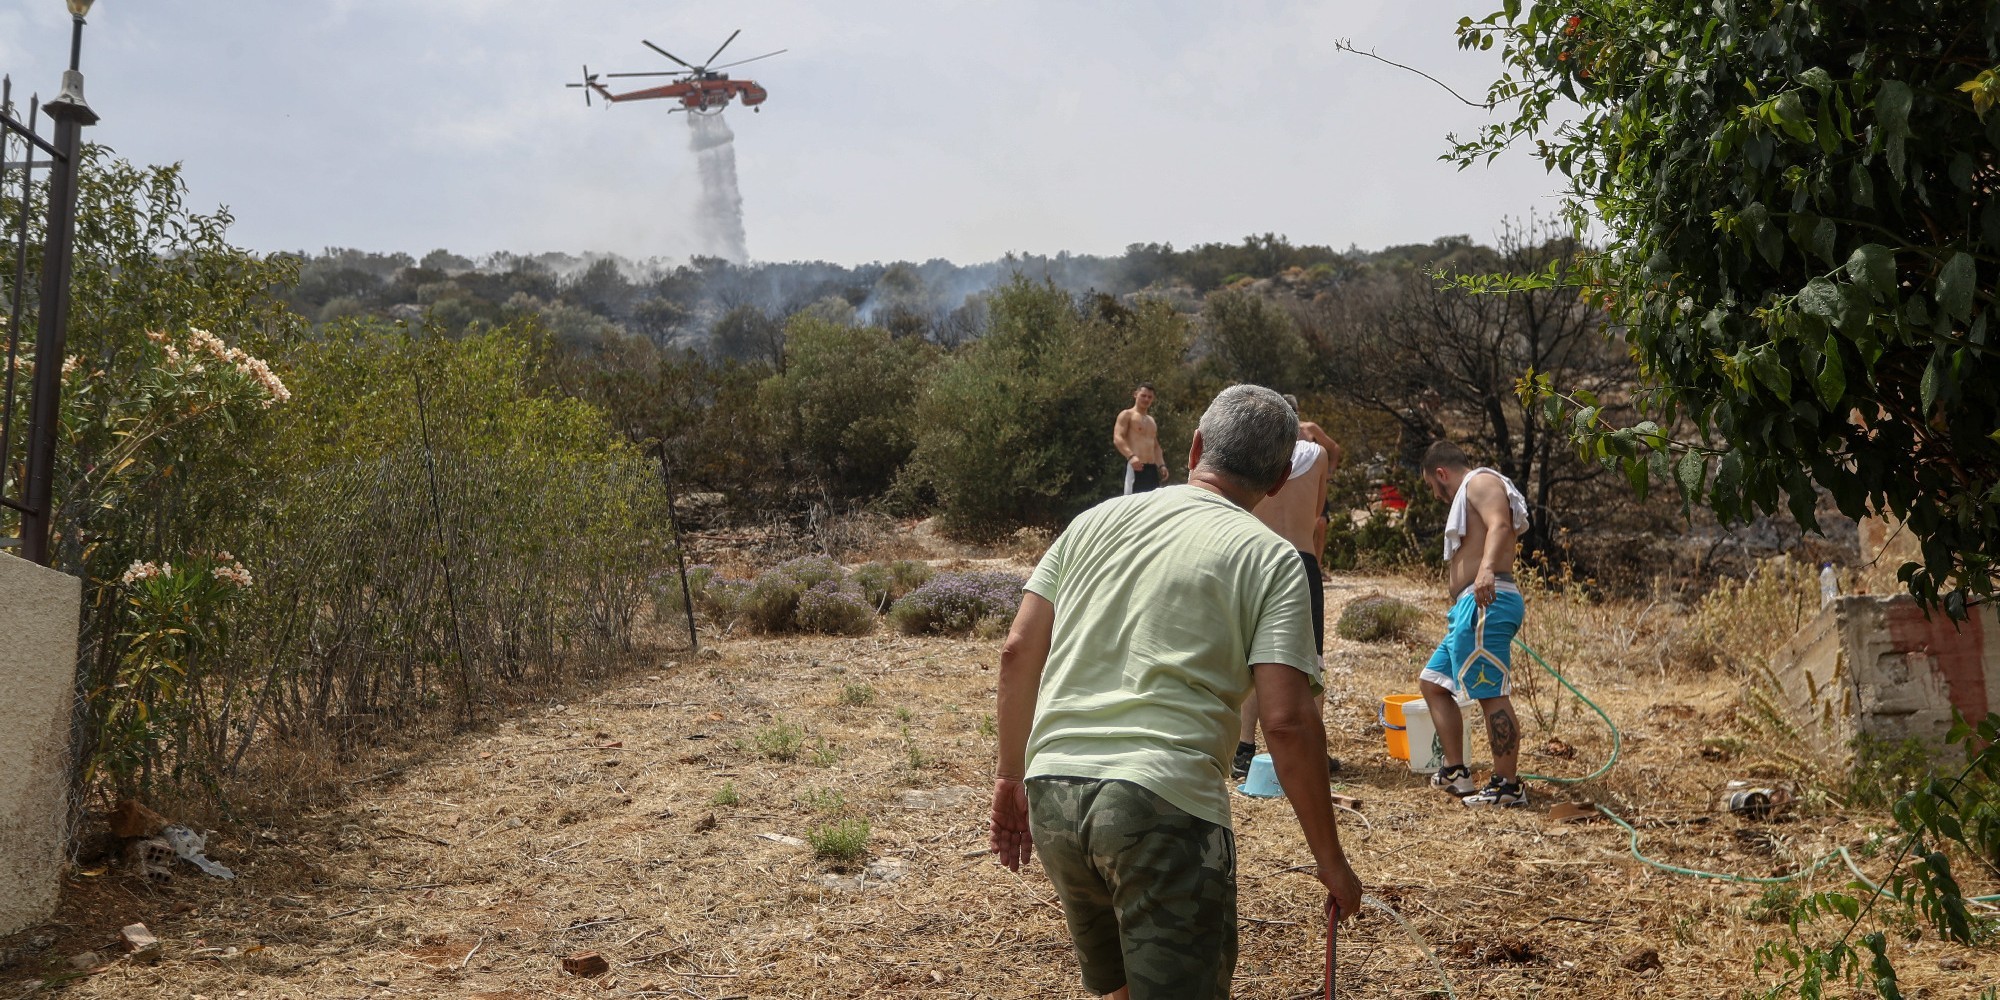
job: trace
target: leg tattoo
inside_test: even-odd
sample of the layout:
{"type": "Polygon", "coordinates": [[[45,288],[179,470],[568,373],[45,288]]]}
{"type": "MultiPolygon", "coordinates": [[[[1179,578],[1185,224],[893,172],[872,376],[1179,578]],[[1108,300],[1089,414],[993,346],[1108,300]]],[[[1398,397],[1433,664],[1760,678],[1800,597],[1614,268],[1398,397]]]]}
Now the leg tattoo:
{"type": "Polygon", "coordinates": [[[1501,707],[1490,714],[1487,720],[1492,748],[1496,758],[1510,757],[1517,753],[1519,748],[1520,734],[1517,721],[1510,710],[1501,707]]]}

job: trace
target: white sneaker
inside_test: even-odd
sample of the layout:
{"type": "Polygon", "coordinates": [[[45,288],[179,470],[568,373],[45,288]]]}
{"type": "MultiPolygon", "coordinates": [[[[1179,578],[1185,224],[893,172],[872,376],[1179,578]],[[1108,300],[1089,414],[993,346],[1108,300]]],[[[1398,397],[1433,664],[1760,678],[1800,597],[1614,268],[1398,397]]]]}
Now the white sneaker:
{"type": "Polygon", "coordinates": [[[1479,789],[1473,780],[1468,766],[1462,765],[1444,767],[1430,777],[1430,786],[1462,799],[1473,794],[1479,789]]]}
{"type": "Polygon", "coordinates": [[[1518,779],[1511,781],[1495,776],[1489,782],[1485,788],[1460,799],[1463,805],[1478,808],[1526,808],[1529,802],[1525,787],[1518,779]]]}

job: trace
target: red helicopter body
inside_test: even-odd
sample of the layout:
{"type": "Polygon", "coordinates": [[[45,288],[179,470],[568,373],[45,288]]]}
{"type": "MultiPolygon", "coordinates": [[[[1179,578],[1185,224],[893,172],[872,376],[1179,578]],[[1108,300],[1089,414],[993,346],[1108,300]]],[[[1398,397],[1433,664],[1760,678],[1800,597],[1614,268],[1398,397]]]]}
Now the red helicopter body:
{"type": "Polygon", "coordinates": [[[710,65],[740,33],[739,28],[702,64],[690,64],[649,41],[642,40],[642,44],[686,68],[682,70],[601,74],[608,78],[657,77],[680,77],[672,83],[615,94],[584,66],[583,82],[566,85],[585,90],[586,105],[590,104],[592,91],[601,96],[610,104],[644,100],[676,100],[681,106],[672,110],[707,115],[718,114],[733,101],[756,110],[769,96],[766,89],[753,80],[735,80],[719,70],[783,53],[784,49],[710,69],[710,65]]]}

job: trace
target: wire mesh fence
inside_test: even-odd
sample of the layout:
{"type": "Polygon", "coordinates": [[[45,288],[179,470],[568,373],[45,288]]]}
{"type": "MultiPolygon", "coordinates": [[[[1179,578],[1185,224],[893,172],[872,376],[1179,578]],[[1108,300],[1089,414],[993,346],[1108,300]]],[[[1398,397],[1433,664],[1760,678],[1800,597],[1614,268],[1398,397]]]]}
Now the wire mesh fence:
{"type": "Polygon", "coordinates": [[[654,588],[678,583],[667,502],[656,460],[565,405],[525,396],[494,406],[460,373],[421,390],[411,375],[368,386],[368,405],[391,418],[376,445],[267,464],[255,486],[229,502],[244,516],[212,535],[169,487],[148,498],[159,522],[181,527],[148,534],[144,516],[129,518],[124,548],[172,555],[179,577],[152,577],[137,558],[121,578],[100,567],[90,574],[92,597],[86,617],[83,722],[91,752],[78,789],[220,801],[240,769],[255,766],[259,750],[286,747],[335,752],[415,729],[462,726],[490,719],[508,705],[551,696],[615,673],[645,653],[688,641],[676,618],[654,621],[654,588]],[[219,588],[185,582],[190,573],[235,583],[238,567],[255,582],[219,588]]]}

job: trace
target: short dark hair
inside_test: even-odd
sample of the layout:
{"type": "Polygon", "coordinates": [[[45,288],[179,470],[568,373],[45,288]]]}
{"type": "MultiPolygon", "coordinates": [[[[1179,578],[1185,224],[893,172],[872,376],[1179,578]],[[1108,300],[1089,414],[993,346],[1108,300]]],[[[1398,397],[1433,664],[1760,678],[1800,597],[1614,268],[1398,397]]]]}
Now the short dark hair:
{"type": "Polygon", "coordinates": [[[1133,391],[1136,392],[1141,390],[1154,391],[1157,395],[1157,389],[1151,382],[1138,382],[1133,391]]]}
{"type": "Polygon", "coordinates": [[[1470,462],[1465,452],[1456,444],[1447,440],[1437,440],[1430,445],[1423,456],[1421,471],[1427,473],[1433,469],[1442,468],[1457,470],[1470,468],[1470,462]]]}

